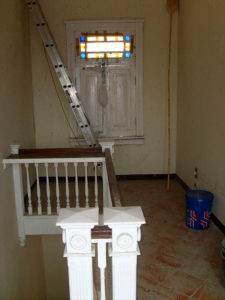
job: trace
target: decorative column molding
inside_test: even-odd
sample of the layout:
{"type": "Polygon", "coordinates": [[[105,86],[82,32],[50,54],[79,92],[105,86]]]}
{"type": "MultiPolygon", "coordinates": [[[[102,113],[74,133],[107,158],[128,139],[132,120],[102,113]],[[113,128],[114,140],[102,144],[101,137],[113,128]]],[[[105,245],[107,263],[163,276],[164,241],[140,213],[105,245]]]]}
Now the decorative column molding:
{"type": "Polygon", "coordinates": [[[92,246],[91,241],[91,230],[94,226],[98,224],[98,208],[66,208],[60,210],[58,218],[56,225],[61,227],[63,230],[63,241],[66,245],[64,253],[64,257],[67,257],[69,278],[70,300],[93,300],[93,274],[92,257],[95,256],[94,246],[92,246]]]}
{"type": "Polygon", "coordinates": [[[140,237],[140,228],[142,224],[145,224],[145,219],[143,215],[141,207],[120,207],[116,208],[104,208],[104,225],[108,225],[112,230],[112,245],[109,250],[109,255],[112,256],[113,285],[113,300],[136,300],[136,288],[137,266],[137,255],[140,255],[138,244],[140,237]]]}

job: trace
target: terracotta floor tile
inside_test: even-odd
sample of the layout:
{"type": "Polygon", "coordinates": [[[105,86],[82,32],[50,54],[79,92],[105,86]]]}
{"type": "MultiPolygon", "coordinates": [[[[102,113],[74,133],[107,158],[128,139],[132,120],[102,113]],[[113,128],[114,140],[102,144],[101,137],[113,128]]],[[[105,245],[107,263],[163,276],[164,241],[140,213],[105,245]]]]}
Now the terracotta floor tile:
{"type": "Polygon", "coordinates": [[[203,280],[211,279],[215,280],[216,275],[218,272],[218,268],[212,265],[204,259],[200,257],[197,259],[195,258],[191,260],[186,265],[181,268],[181,271],[199,278],[203,280]]]}
{"type": "Polygon", "coordinates": [[[150,294],[151,298],[149,299],[158,300],[162,300],[166,299],[171,300],[187,300],[190,298],[184,295],[174,293],[172,289],[166,288],[167,287],[158,286],[157,289],[153,290],[150,294]]]}
{"type": "MultiPolygon", "coordinates": [[[[185,214],[185,192],[181,186],[176,181],[172,181],[170,192],[166,192],[166,185],[164,180],[146,180],[144,181],[139,181],[137,185],[132,187],[133,191],[132,202],[134,206],[138,201],[137,194],[141,199],[140,204],[141,204],[147,221],[147,225],[142,227],[142,241],[140,245],[142,255],[138,259],[138,300],[179,299],[181,300],[192,299],[191,295],[195,293],[195,297],[206,297],[206,290],[210,289],[209,295],[213,297],[212,290],[217,290],[216,296],[223,297],[214,299],[225,299],[221,282],[221,266],[220,251],[223,234],[212,224],[208,230],[203,231],[193,230],[186,227],[185,214]],[[140,193],[134,193],[135,188],[140,189],[140,193]]],[[[124,198],[129,205],[129,195],[123,187],[125,183],[128,187],[131,182],[126,182],[121,181],[120,183],[124,198]]]]}
{"type": "Polygon", "coordinates": [[[144,267],[140,267],[138,271],[138,275],[140,276],[142,275],[146,276],[147,280],[156,281],[154,282],[160,283],[164,282],[166,278],[168,278],[171,274],[171,268],[170,268],[166,266],[161,266],[154,263],[148,263],[150,264],[146,264],[144,267]]]}
{"type": "Polygon", "coordinates": [[[191,275],[184,273],[180,271],[177,271],[177,272],[164,282],[163,283],[164,286],[171,288],[175,291],[182,294],[187,296],[191,296],[203,285],[203,281],[191,275]]]}
{"type": "Polygon", "coordinates": [[[196,292],[192,298],[192,299],[201,300],[224,300],[225,298],[225,288],[224,288],[221,286],[220,288],[216,287],[215,289],[215,286],[208,283],[206,283],[196,292]]]}

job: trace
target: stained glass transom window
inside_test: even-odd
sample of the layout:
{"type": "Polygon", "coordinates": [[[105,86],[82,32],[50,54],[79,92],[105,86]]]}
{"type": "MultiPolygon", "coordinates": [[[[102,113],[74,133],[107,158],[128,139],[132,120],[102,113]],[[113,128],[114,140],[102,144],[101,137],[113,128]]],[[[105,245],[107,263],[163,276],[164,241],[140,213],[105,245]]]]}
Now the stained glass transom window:
{"type": "Polygon", "coordinates": [[[81,59],[90,59],[111,58],[131,58],[133,50],[133,39],[131,35],[115,34],[84,34],[80,36],[79,47],[79,55],[81,59]]]}

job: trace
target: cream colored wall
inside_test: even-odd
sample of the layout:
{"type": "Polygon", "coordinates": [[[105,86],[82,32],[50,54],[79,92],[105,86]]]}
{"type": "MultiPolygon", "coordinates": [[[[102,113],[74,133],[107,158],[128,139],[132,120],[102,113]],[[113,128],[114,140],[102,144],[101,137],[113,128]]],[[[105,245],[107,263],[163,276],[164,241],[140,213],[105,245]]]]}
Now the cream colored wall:
{"type": "MultiPolygon", "coordinates": [[[[117,174],[154,174],[167,172],[167,70],[169,26],[169,15],[166,9],[166,0],[128,0],[120,1],[100,0],[94,1],[86,0],[68,1],[56,0],[52,6],[52,0],[39,0],[64,60],[66,63],[66,35],[64,21],[68,20],[87,19],[144,19],[144,125],[145,145],[137,145],[117,146],[115,154],[115,165],[117,174]]],[[[39,34],[33,24],[31,26],[31,40],[34,96],[36,138],[37,147],[69,147],[69,130],[63,116],[54,88],[49,72],[39,34]]],[[[172,172],[175,172],[176,140],[176,122],[177,60],[177,16],[175,13],[174,23],[173,42],[172,87],[173,85],[172,100],[172,172]]]]}
{"type": "MultiPolygon", "coordinates": [[[[0,161],[9,154],[8,144],[12,143],[19,143],[24,147],[31,147],[35,146],[34,130],[31,79],[30,53],[29,42],[28,19],[24,1],[12,0],[2,0],[0,3],[0,29],[1,35],[0,58],[0,130],[0,161]]],[[[12,185],[12,171],[9,166],[5,171],[0,164],[0,299],[9,300],[38,300],[45,299],[45,291],[42,246],[40,237],[29,237],[24,248],[19,246],[17,235],[17,227],[14,200],[14,195],[12,185]]]]}
{"type": "Polygon", "coordinates": [[[42,236],[43,248],[43,253],[45,273],[46,293],[46,300],[69,300],[69,289],[68,276],[67,259],[63,257],[64,250],[65,246],[62,241],[62,235],[48,235],[46,236],[42,236]]]}
{"type": "Polygon", "coordinates": [[[177,149],[177,173],[191,188],[195,182],[193,174],[195,167],[198,167],[199,175],[197,182],[198,187],[211,191],[215,194],[213,210],[216,216],[225,224],[225,0],[183,0],[180,7],[179,18],[179,58],[178,63],[179,67],[178,84],[179,88],[178,97],[177,149]]]}

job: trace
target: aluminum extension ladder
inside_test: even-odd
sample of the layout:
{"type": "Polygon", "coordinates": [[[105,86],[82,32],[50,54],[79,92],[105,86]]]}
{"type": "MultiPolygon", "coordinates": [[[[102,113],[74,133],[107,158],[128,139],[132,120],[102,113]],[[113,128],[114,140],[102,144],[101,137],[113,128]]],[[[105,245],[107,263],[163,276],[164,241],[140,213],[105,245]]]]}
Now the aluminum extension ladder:
{"type": "Polygon", "coordinates": [[[49,28],[43,14],[41,9],[37,1],[27,1],[28,8],[35,24],[40,34],[45,48],[54,67],[55,72],[67,98],[71,108],[75,116],[77,122],[87,143],[89,147],[96,147],[97,143],[95,136],[88,120],[86,116],[83,108],[79,100],[77,92],[75,87],[70,79],[68,72],[66,68],[63,63],[49,28]]]}

